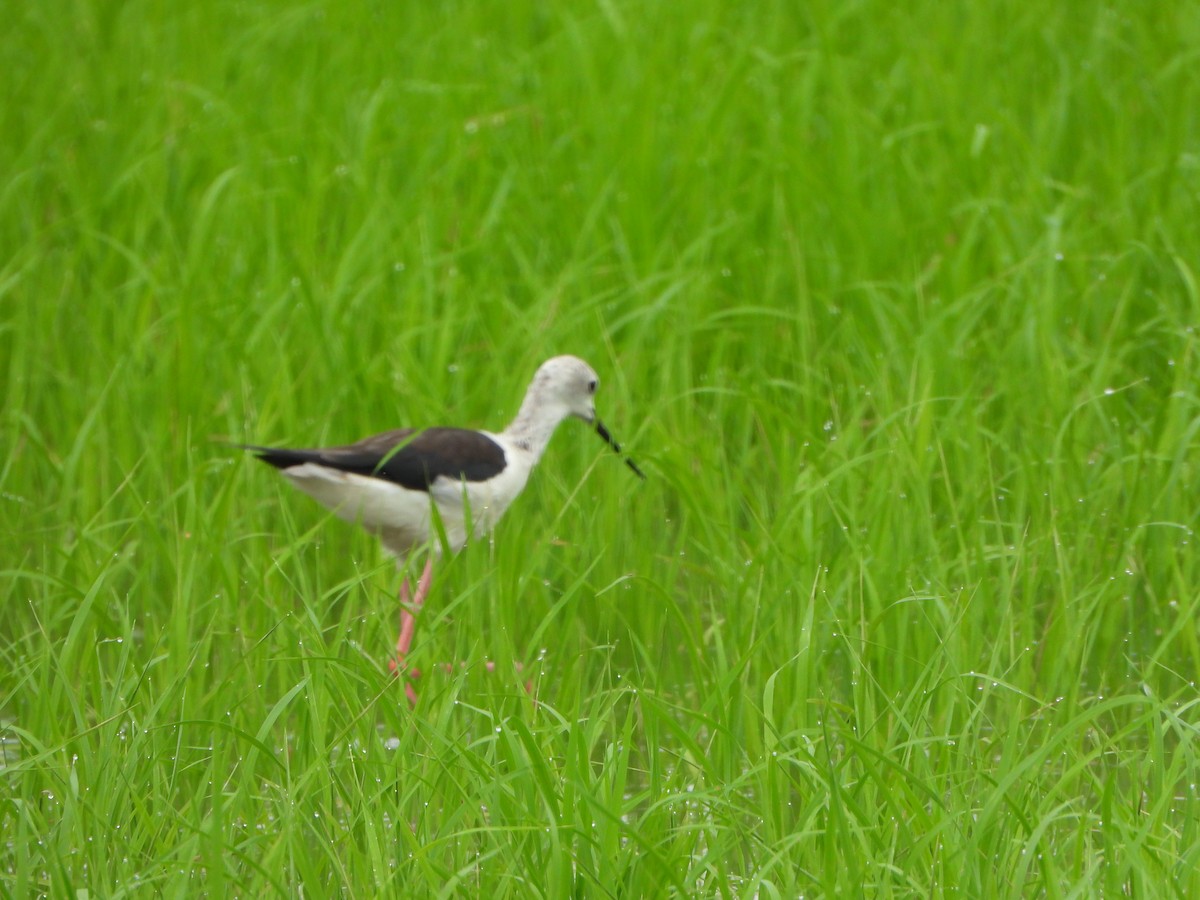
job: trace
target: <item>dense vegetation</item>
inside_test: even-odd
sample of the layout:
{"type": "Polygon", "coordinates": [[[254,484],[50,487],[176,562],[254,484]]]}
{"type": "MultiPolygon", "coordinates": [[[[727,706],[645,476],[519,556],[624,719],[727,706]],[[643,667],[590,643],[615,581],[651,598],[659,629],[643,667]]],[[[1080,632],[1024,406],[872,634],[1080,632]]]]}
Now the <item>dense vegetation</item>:
{"type": "Polygon", "coordinates": [[[1197,321],[1200,317],[1200,16],[1195,3],[770,2],[178,3],[49,0],[9,6],[0,52],[0,706],[0,889],[5,895],[410,896],[1194,896],[1200,894],[1198,820],[1197,321]],[[600,413],[650,476],[641,484],[578,423],[567,423],[496,534],[440,566],[413,656],[425,671],[415,710],[386,670],[397,623],[397,573],[375,544],[230,447],[230,442],[337,443],[403,424],[506,425],[536,365],[558,352],[582,355],[601,373],[600,413]]]}

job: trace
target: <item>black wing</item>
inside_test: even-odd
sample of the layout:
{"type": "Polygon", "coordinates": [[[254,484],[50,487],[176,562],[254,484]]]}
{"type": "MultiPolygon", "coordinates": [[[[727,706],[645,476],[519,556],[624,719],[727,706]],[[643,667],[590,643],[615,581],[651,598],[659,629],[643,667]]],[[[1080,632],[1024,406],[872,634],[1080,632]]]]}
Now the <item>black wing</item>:
{"type": "Polygon", "coordinates": [[[424,430],[401,429],[385,432],[345,446],[316,449],[293,449],[246,446],[261,460],[280,470],[310,462],[347,472],[389,481],[411,490],[428,491],[429,487],[439,476],[475,482],[488,480],[504,470],[507,463],[503,449],[488,436],[474,430],[451,428],[432,428],[424,430]]]}

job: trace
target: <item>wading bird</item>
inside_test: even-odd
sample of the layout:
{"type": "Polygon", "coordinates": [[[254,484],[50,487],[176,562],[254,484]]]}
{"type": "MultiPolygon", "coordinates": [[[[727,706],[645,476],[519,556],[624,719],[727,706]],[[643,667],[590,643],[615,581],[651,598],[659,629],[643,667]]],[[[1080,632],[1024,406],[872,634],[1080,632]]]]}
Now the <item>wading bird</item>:
{"type": "MultiPolygon", "coordinates": [[[[280,470],[292,484],[349,522],[357,523],[378,536],[402,569],[409,555],[426,550],[429,556],[413,591],[405,575],[400,584],[401,626],[391,670],[400,674],[415,631],[415,615],[426,600],[431,585],[433,557],[441,553],[443,537],[449,551],[458,551],[470,538],[488,533],[524,487],[559,423],[570,416],[584,420],[619,454],[620,446],[596,416],[594,397],[600,379],[588,364],[575,356],[556,356],[539,366],[514,421],[501,433],[446,427],[395,429],[343,446],[314,449],[296,449],[244,446],[259,459],[280,470]]],[[[411,682],[404,686],[410,702],[417,701],[411,682]]],[[[627,456],[625,462],[641,479],[646,477],[627,456]]]]}

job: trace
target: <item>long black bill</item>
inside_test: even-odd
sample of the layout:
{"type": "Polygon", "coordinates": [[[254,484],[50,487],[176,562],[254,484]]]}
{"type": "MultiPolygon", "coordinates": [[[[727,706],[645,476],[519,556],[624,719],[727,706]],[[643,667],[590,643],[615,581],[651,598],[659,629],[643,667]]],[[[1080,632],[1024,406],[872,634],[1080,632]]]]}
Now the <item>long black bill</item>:
{"type": "MultiPolygon", "coordinates": [[[[600,420],[595,420],[595,430],[599,435],[617,454],[621,454],[621,447],[600,420]]],[[[642,480],[646,479],[645,475],[629,457],[625,457],[624,460],[627,466],[642,480]]]]}

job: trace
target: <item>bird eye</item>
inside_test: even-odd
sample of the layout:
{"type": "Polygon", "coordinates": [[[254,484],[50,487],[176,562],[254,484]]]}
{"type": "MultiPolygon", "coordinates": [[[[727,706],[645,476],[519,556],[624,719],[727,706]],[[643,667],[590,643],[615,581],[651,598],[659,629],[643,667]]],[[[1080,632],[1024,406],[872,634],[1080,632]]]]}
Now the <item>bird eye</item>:
{"type": "Polygon", "coordinates": [[[588,390],[589,394],[594,394],[597,388],[598,384],[597,380],[591,380],[588,384],[588,390]]]}

